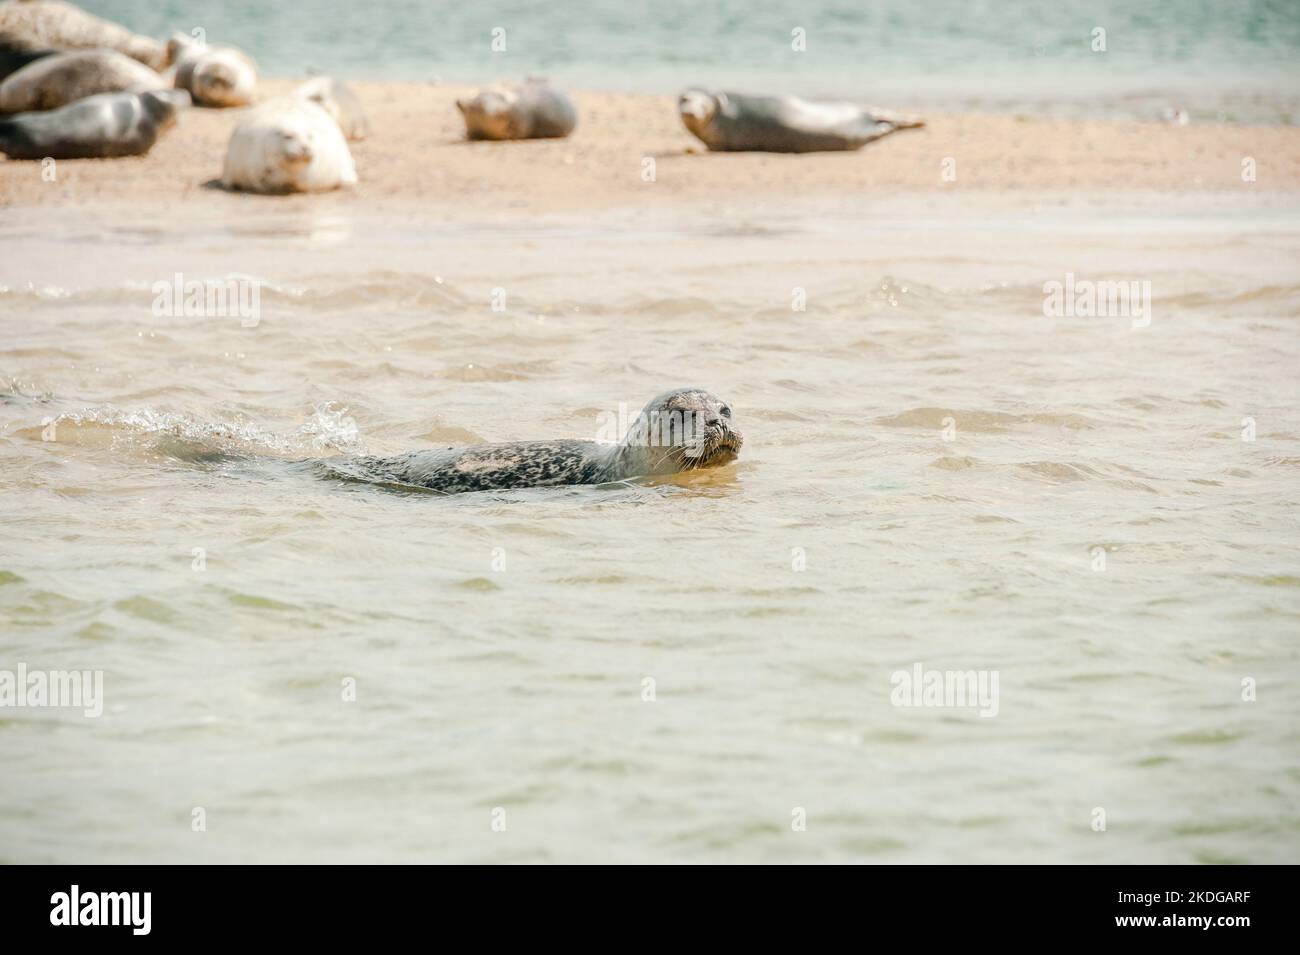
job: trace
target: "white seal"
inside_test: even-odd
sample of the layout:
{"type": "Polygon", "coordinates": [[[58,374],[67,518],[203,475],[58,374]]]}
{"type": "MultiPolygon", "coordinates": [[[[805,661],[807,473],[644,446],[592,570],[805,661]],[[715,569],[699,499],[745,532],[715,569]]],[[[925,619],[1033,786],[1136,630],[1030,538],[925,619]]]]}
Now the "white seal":
{"type": "Polygon", "coordinates": [[[354,162],[339,126],[321,106],[305,98],[286,95],[253,108],[240,119],[230,139],[222,179],[223,185],[229,189],[271,194],[329,191],[358,181],[354,162]]]}

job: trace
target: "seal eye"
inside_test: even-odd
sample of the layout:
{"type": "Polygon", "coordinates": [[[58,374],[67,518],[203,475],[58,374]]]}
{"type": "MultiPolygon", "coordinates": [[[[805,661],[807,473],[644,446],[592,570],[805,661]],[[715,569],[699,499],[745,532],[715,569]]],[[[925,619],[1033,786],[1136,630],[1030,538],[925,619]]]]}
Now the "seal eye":
{"type": "Polygon", "coordinates": [[[731,417],[731,410],[729,406],[723,406],[720,410],[720,414],[724,417],[731,417]]]}

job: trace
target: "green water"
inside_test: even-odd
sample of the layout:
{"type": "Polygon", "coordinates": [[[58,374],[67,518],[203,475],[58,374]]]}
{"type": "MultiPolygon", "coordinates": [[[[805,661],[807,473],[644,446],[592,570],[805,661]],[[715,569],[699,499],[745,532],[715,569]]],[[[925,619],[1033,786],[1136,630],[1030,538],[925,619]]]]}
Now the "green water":
{"type": "Polygon", "coordinates": [[[268,75],[289,75],[311,70],[367,79],[476,81],[540,72],[579,87],[663,92],[698,83],[809,94],[850,95],[972,109],[1145,117],[1169,105],[1187,109],[1195,119],[1293,122],[1300,113],[1300,76],[1294,65],[1300,45],[1300,3],[1259,0],[1214,3],[1178,0],[1157,5],[1056,0],[1010,0],[996,3],[962,0],[859,2],[816,0],[794,3],[681,0],[590,0],[563,3],[387,1],[353,4],[308,0],[283,5],[241,0],[214,5],[195,0],[102,0],[86,7],[144,33],[160,36],[201,26],[210,40],[240,45],[254,55],[268,75]],[[495,30],[505,47],[492,50],[495,30]]]}

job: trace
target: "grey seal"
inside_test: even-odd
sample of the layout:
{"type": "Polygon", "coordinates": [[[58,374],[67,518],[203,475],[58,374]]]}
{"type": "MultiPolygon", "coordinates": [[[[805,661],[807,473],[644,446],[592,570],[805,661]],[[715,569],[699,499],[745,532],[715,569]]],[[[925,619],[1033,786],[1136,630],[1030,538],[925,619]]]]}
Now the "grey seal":
{"type": "Polygon", "coordinates": [[[38,59],[16,71],[0,83],[0,114],[54,109],[95,94],[124,91],[138,92],[164,88],[168,85],[159,74],[125,55],[109,50],[90,50],[54,54],[38,59]]]}
{"type": "Polygon", "coordinates": [[[488,88],[469,100],[455,100],[464,119],[468,138],[472,140],[511,140],[567,137],[577,125],[576,109],[569,98],[540,79],[530,79],[523,85],[512,88],[488,88]]]}
{"type": "Polygon", "coordinates": [[[594,485],[718,466],[736,459],[744,439],[733,426],[731,406],[701,388],[679,388],[662,393],[648,403],[617,444],[575,440],[511,442],[420,451],[389,457],[359,457],[321,463],[333,475],[367,482],[429,488],[446,493],[572,485],[594,485]]]}
{"type": "Polygon", "coordinates": [[[11,45],[0,38],[0,81],[32,62],[43,57],[51,55],[58,51],[48,50],[31,50],[24,47],[11,45]]]}
{"type": "Polygon", "coordinates": [[[689,89],[679,96],[679,112],[687,129],[713,151],[760,151],[790,153],[854,150],[899,129],[923,126],[922,121],[879,109],[846,102],[813,102],[790,96],[754,96],[730,92],[689,89]]]}
{"type": "Polygon", "coordinates": [[[110,49],[124,54],[155,70],[165,69],[170,63],[166,46],[157,40],[135,34],[123,26],[87,13],[74,5],[60,0],[25,0],[18,2],[0,2],[0,49],[9,49],[12,53],[90,49],[110,49]]]}
{"type": "Polygon", "coordinates": [[[0,151],[14,159],[59,159],[106,158],[141,155],[149,151],[162,133],[175,124],[178,111],[189,104],[189,95],[183,91],[160,90],[141,93],[108,93],[91,96],[55,110],[26,113],[0,118],[0,151]]]}

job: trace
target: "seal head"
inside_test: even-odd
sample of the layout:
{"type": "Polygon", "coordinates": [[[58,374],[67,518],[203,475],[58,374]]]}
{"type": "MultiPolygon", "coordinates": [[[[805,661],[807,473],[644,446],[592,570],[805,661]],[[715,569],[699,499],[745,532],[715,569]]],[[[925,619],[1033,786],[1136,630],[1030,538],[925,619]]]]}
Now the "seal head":
{"type": "Polygon", "coordinates": [[[508,140],[524,138],[525,132],[514,109],[518,97],[513,91],[502,89],[486,89],[471,99],[456,99],[456,105],[466,123],[467,137],[471,139],[508,140]]]}
{"type": "Polygon", "coordinates": [[[688,89],[680,95],[678,103],[679,114],[688,130],[698,138],[704,139],[704,132],[712,122],[720,107],[719,96],[700,89],[688,89]]]}
{"type": "Polygon", "coordinates": [[[734,426],[732,409],[729,404],[700,388],[688,387],[667,391],[653,398],[631,424],[616,453],[614,469],[624,477],[668,474],[723,465],[737,459],[744,437],[734,426]]]}

